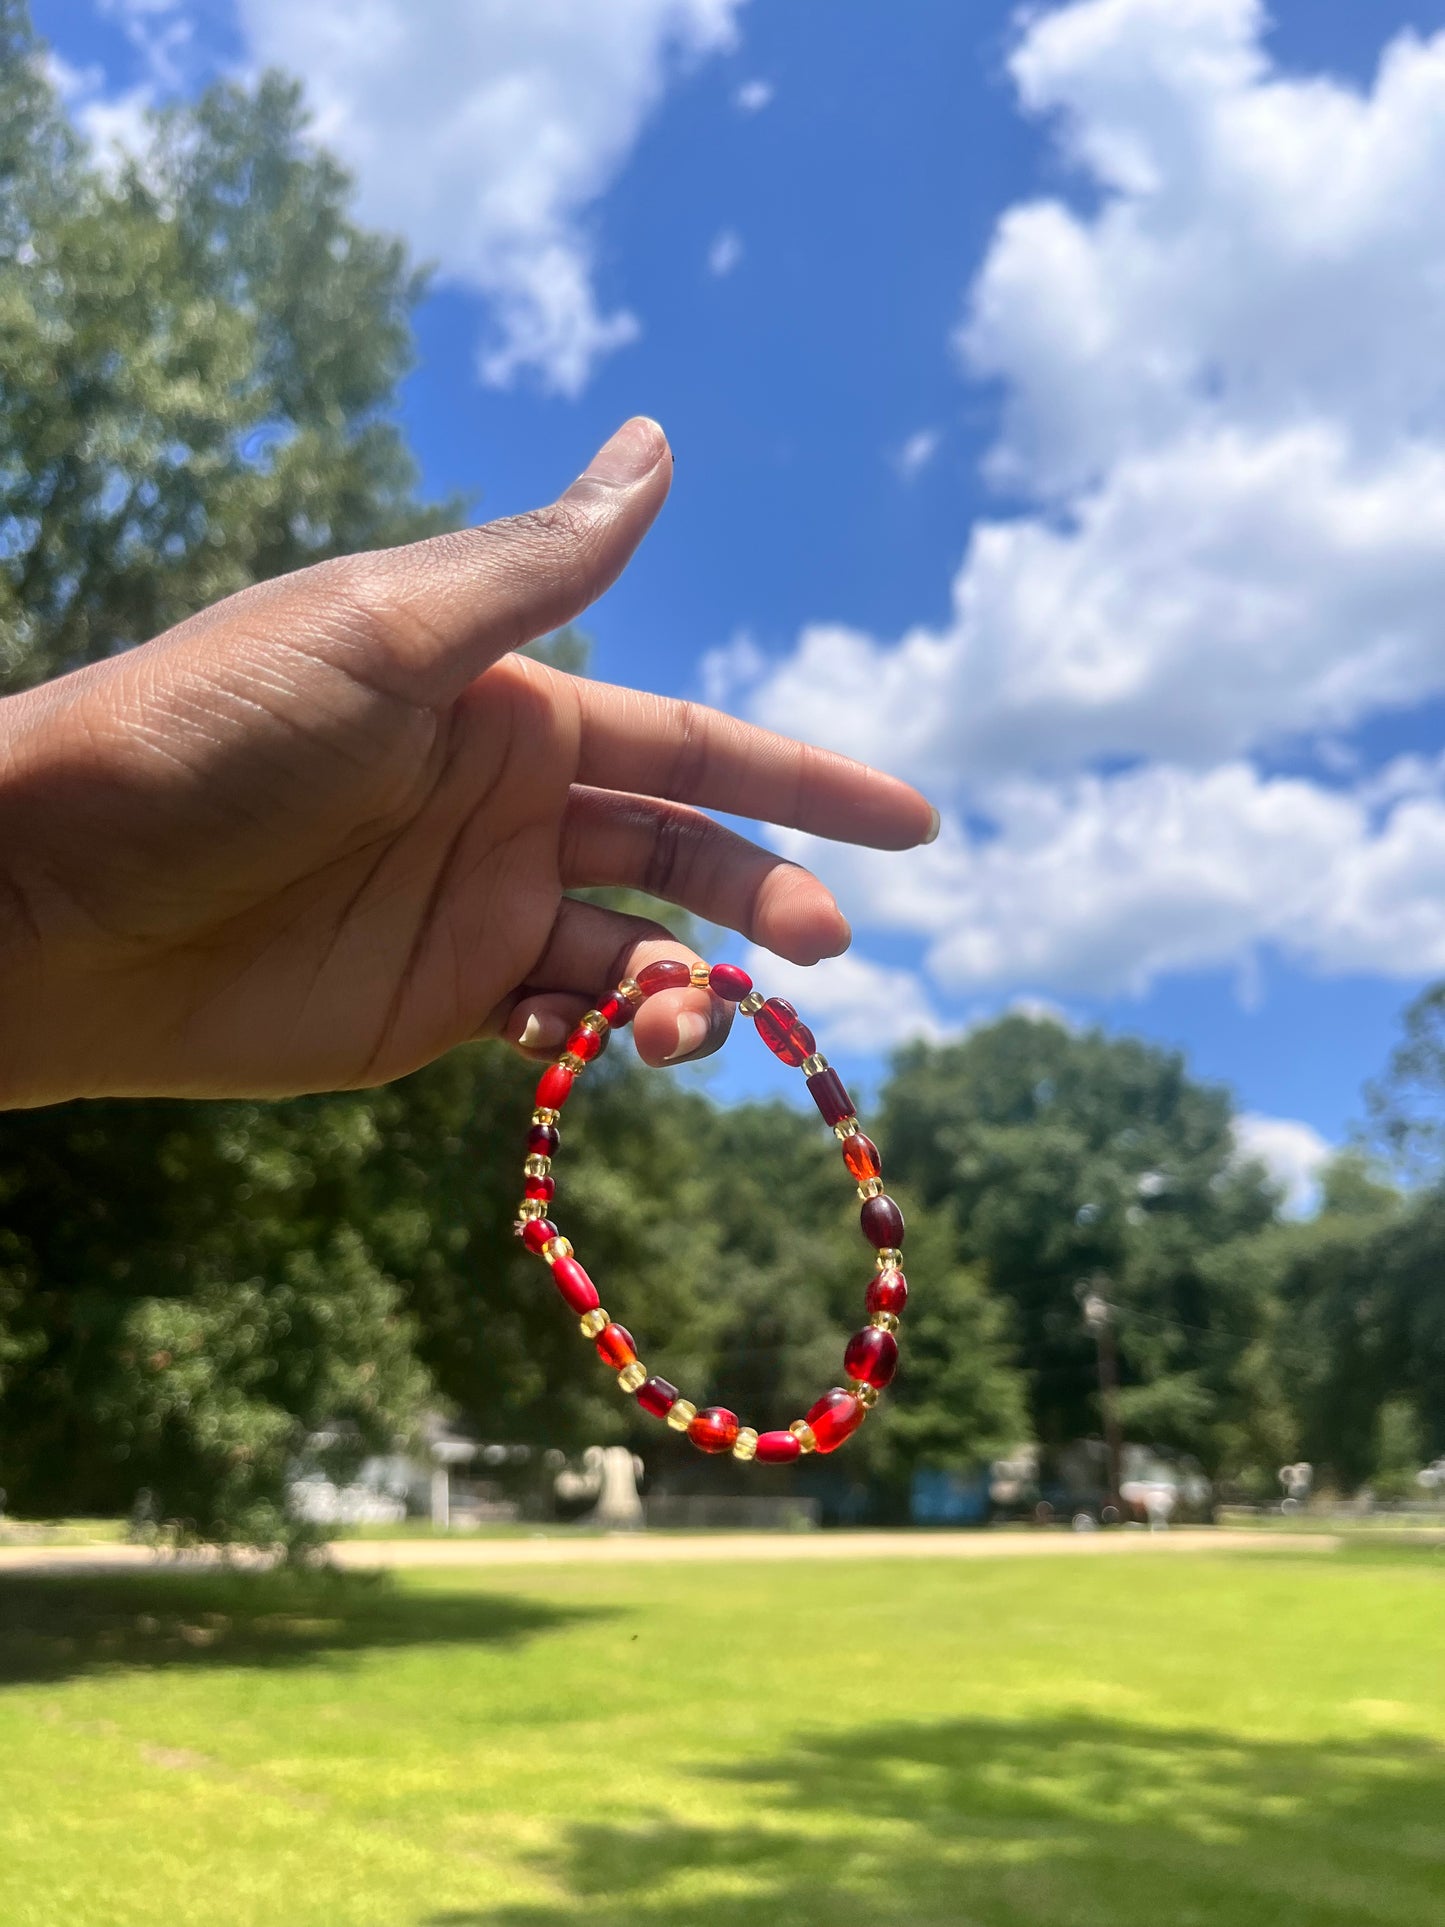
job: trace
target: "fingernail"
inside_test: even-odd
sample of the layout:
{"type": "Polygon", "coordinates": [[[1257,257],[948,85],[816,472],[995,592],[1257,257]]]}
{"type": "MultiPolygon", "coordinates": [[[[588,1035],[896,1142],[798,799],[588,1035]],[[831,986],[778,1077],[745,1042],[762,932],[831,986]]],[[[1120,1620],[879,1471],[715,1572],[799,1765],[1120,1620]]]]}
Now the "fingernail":
{"type": "Polygon", "coordinates": [[[562,1041],[565,1034],[565,1025],[551,1013],[540,1015],[534,1012],[528,1016],[518,1041],[522,1048],[537,1049],[548,1048],[562,1041]]]}
{"type": "Polygon", "coordinates": [[[592,459],[582,479],[612,486],[628,486],[640,480],[654,469],[667,448],[666,438],[660,426],[650,418],[637,416],[625,423],[592,459]]]}
{"type": "Polygon", "coordinates": [[[931,809],[930,827],[922,840],[924,845],[932,844],[938,837],[941,827],[941,817],[937,807],[931,809]]]}
{"type": "Polygon", "coordinates": [[[678,1036],[677,1043],[664,1061],[670,1063],[689,1056],[697,1051],[707,1039],[710,1029],[709,1020],[700,1013],[688,1010],[681,1013],[677,1021],[678,1036]]]}

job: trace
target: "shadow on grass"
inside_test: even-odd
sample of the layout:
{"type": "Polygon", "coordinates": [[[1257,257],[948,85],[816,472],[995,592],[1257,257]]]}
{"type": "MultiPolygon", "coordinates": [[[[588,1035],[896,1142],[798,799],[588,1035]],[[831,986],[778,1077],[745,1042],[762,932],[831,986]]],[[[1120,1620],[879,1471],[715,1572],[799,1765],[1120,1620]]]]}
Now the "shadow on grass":
{"type": "Polygon", "coordinates": [[[472,1592],[403,1592],[386,1573],[171,1571],[101,1575],[9,1575],[0,1577],[0,1686],[52,1681],[115,1667],[295,1666],[326,1656],[423,1645],[506,1645],[560,1628],[606,1609],[554,1607],[538,1600],[472,1592]]]}
{"type": "Polygon", "coordinates": [[[871,1725],[802,1741],[791,1754],[712,1778],[752,1786],[761,1817],[751,1825],[680,1825],[662,1815],[645,1827],[583,1823],[539,1869],[568,1893],[568,1903],[422,1915],[427,1927],[661,1927],[687,1917],[715,1927],[773,1927],[826,1917],[880,1927],[1220,1927],[1419,1927],[1445,1919],[1445,1751],[1398,1737],[1358,1743],[1279,1743],[1206,1731],[1170,1731],[1081,1716],[1038,1721],[871,1725]]]}

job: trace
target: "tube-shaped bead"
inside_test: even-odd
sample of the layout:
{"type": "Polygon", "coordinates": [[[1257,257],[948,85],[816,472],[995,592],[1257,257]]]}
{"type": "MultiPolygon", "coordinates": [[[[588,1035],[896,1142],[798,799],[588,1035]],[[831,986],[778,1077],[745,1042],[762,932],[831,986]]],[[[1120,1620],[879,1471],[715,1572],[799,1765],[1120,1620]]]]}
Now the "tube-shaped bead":
{"type": "Polygon", "coordinates": [[[837,1071],[830,1067],[817,1074],[807,1078],[807,1086],[824,1121],[831,1126],[854,1114],[851,1099],[837,1071]]]}
{"type": "Polygon", "coordinates": [[[659,1377],[650,1377],[638,1388],[637,1403],[655,1417],[665,1418],[680,1395],[677,1388],[669,1382],[659,1377]]]}

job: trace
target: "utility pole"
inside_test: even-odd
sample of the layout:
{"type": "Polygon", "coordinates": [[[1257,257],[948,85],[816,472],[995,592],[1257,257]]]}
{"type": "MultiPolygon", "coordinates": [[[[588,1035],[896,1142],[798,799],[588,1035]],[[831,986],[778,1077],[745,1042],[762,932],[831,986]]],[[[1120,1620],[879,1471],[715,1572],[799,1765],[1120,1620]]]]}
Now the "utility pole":
{"type": "Polygon", "coordinates": [[[1096,1288],[1091,1288],[1083,1299],[1082,1308],[1086,1326],[1096,1339],[1099,1392],[1108,1463],[1109,1500],[1119,1521],[1124,1517],[1120,1489],[1122,1478],[1122,1442],[1118,1413],[1118,1367],[1113,1322],[1113,1307],[1096,1288]]]}

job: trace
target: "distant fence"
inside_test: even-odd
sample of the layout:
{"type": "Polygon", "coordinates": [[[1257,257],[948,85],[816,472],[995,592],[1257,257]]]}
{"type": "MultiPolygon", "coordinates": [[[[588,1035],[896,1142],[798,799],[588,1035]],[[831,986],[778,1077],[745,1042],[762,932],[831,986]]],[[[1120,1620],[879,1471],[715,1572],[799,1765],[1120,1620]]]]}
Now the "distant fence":
{"type": "Polygon", "coordinates": [[[659,1529],[721,1529],[767,1531],[810,1531],[820,1524],[821,1504],[812,1498],[716,1495],[657,1494],[643,1501],[646,1526],[659,1529]]]}

